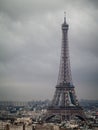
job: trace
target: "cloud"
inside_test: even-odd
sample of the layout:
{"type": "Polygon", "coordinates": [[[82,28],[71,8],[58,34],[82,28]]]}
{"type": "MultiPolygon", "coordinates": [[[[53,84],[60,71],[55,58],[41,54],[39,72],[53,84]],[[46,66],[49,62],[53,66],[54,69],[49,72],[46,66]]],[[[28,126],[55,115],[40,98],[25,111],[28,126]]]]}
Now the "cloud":
{"type": "Polygon", "coordinates": [[[73,80],[74,84],[76,84],[76,88],[77,94],[79,98],[89,98],[98,99],[97,93],[96,93],[98,82],[98,73],[97,69],[98,63],[97,56],[98,58],[98,39],[97,35],[98,25],[98,20],[97,16],[98,12],[97,6],[98,2],[95,0],[94,1],[88,0],[85,1],[81,0],[72,1],[74,0],[56,0],[52,1],[44,0],[35,0],[37,1],[31,0],[8,0],[10,1],[5,0],[1,0],[0,3],[0,100],[25,100],[40,99],[51,98],[54,94],[58,73],[60,57],[61,41],[62,34],[61,33],[61,25],[63,22],[63,12],[66,11],[67,13],[67,21],[69,25],[69,45],[71,64],[73,80]],[[92,97],[90,96],[92,91],[92,97]]]}

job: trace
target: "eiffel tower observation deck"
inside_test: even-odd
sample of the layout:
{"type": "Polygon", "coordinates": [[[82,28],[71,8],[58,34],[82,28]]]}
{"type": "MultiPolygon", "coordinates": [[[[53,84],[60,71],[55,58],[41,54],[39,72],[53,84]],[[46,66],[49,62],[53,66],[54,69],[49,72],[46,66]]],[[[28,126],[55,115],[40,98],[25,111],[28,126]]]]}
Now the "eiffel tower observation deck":
{"type": "Polygon", "coordinates": [[[66,21],[66,14],[64,17],[64,21],[61,27],[62,31],[62,42],[61,51],[60,66],[59,70],[58,79],[57,83],[56,88],[53,99],[50,106],[49,106],[47,110],[49,115],[60,115],[60,116],[65,118],[68,119],[74,116],[79,116],[83,118],[85,117],[82,107],[80,106],[75,92],[75,86],[73,85],[71,72],[70,61],[69,54],[68,37],[68,32],[69,26],[66,21]]]}

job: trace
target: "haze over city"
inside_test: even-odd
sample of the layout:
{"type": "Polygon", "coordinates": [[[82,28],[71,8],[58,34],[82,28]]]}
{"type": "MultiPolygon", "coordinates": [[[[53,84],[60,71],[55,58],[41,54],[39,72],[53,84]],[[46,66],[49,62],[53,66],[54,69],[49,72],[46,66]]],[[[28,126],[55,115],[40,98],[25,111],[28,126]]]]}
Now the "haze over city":
{"type": "Polygon", "coordinates": [[[61,24],[63,23],[64,19],[64,11],[66,11],[67,22],[69,25],[69,34],[68,38],[70,55],[71,66],[73,81],[73,83],[75,86],[76,93],[79,99],[98,99],[98,0],[74,0],[76,1],[70,0],[32,0],[1,0],[0,3],[0,100],[24,101],[33,100],[37,100],[52,99],[57,81],[60,61],[61,42],[62,40],[61,24]]]}

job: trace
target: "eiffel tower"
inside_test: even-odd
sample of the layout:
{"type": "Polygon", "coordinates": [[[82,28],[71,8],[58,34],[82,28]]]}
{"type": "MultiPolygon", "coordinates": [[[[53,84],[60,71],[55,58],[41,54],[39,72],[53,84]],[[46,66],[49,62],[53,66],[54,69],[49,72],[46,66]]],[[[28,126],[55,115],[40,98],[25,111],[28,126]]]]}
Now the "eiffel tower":
{"type": "Polygon", "coordinates": [[[48,114],[52,116],[53,115],[60,115],[63,121],[63,119],[70,119],[74,116],[76,116],[80,117],[85,118],[85,115],[82,108],[79,104],[75,91],[75,86],[73,85],[71,72],[70,61],[69,55],[68,38],[68,32],[69,26],[66,21],[66,14],[64,17],[64,22],[61,27],[62,29],[62,43],[61,52],[60,65],[58,79],[55,92],[53,99],[50,106],[49,106],[47,110],[48,114]]]}

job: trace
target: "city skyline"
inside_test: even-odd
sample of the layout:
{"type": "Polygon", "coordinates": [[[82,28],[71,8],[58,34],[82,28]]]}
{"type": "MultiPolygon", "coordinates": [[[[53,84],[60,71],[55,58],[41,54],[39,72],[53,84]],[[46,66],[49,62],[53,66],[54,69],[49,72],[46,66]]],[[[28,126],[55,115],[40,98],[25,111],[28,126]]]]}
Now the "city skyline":
{"type": "Polygon", "coordinates": [[[19,100],[28,101],[34,99],[34,100],[41,99],[51,99],[53,96],[58,75],[60,58],[61,40],[62,39],[61,34],[61,25],[63,21],[64,15],[64,11],[66,11],[66,15],[69,26],[69,37],[68,37],[71,66],[73,82],[75,86],[77,96],[80,100],[81,98],[88,99],[98,99],[98,94],[97,96],[98,88],[98,68],[97,70],[98,62],[97,58],[98,56],[98,38],[97,34],[98,30],[98,11],[97,4],[98,6],[98,1],[94,0],[95,1],[87,0],[86,1],[78,0],[75,1],[69,0],[55,1],[39,0],[36,1],[32,0],[25,1],[27,0],[9,0],[9,3],[5,0],[1,0],[0,3],[0,64],[0,100],[19,100]]]}

